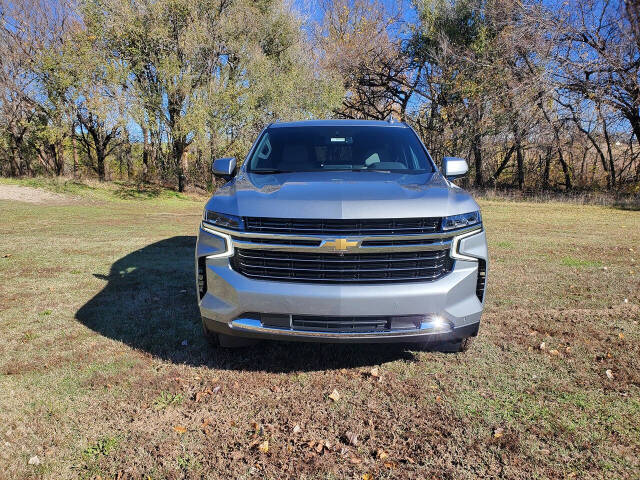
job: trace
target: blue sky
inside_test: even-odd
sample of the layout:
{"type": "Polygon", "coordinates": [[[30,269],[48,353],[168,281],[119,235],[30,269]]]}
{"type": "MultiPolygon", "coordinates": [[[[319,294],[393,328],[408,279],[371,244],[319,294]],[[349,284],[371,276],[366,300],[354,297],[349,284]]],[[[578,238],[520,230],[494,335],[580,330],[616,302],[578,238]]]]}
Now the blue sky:
{"type": "MultiPolygon", "coordinates": [[[[304,18],[308,18],[311,20],[319,21],[322,16],[322,11],[320,7],[320,2],[317,0],[292,0],[295,8],[302,14],[304,18]]],[[[388,10],[393,10],[399,7],[401,8],[404,14],[404,18],[407,20],[415,20],[415,10],[411,9],[411,0],[380,0],[382,4],[384,4],[388,10]]]]}

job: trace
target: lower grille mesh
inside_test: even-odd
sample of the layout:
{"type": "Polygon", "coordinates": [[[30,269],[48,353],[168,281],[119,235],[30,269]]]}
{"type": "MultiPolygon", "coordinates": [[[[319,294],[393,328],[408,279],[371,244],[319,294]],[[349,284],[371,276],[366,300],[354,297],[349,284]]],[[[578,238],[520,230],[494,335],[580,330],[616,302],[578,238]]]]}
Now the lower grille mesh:
{"type": "Polygon", "coordinates": [[[250,278],[296,282],[337,283],[377,283],[423,281],[432,281],[441,278],[452,270],[454,261],[450,258],[448,249],[418,252],[400,252],[353,254],[315,253],[236,248],[231,264],[233,269],[250,278]]]}
{"type": "Polygon", "coordinates": [[[389,320],[385,317],[330,317],[312,316],[292,315],[292,328],[296,330],[317,331],[333,331],[342,333],[347,332],[366,332],[385,331],[390,329],[389,320]]]}

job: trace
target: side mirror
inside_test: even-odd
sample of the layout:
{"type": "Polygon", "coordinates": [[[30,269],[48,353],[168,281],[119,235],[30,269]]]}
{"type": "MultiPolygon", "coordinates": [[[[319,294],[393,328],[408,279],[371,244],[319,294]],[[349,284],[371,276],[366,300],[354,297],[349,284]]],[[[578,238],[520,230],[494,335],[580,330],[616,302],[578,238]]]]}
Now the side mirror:
{"type": "Polygon", "coordinates": [[[226,180],[230,180],[235,174],[237,165],[235,157],[223,157],[225,158],[216,159],[212,164],[212,172],[214,176],[220,177],[226,180]]]}
{"type": "Polygon", "coordinates": [[[443,167],[444,173],[446,178],[450,180],[464,176],[468,171],[469,167],[465,159],[460,158],[456,157],[444,157],[443,162],[443,167]]]}

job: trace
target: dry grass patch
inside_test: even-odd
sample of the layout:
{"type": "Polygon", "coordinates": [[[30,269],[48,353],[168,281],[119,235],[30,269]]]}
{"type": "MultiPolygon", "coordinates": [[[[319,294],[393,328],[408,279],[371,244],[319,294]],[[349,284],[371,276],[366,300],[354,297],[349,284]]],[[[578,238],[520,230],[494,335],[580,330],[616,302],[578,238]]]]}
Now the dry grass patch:
{"type": "Polygon", "coordinates": [[[202,203],[155,192],[133,197],[116,186],[104,193],[97,185],[80,194],[81,201],[70,205],[34,205],[0,200],[3,220],[0,230],[0,401],[3,425],[0,431],[0,477],[15,478],[356,478],[573,478],[636,478],[640,467],[640,338],[639,213],[600,207],[553,203],[482,202],[491,255],[486,312],[478,339],[469,353],[454,355],[425,351],[411,346],[262,343],[248,350],[212,350],[201,337],[193,283],[193,245],[202,203]]]}

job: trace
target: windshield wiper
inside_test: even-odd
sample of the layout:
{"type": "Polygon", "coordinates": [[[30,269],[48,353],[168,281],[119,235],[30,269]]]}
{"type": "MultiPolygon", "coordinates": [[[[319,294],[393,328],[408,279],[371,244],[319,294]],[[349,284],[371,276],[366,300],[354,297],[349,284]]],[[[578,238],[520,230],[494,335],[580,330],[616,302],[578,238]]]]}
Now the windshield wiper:
{"type": "Polygon", "coordinates": [[[250,170],[249,173],[271,174],[288,173],[293,173],[293,171],[289,170],[269,169],[259,169],[257,170],[250,170]]]}

